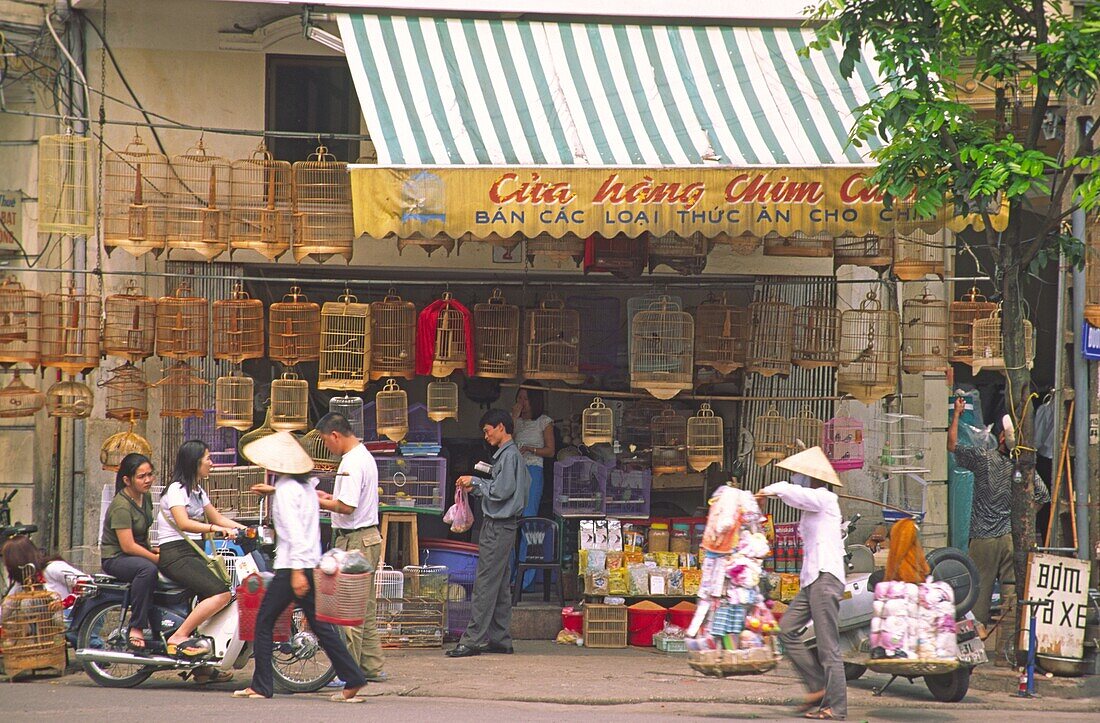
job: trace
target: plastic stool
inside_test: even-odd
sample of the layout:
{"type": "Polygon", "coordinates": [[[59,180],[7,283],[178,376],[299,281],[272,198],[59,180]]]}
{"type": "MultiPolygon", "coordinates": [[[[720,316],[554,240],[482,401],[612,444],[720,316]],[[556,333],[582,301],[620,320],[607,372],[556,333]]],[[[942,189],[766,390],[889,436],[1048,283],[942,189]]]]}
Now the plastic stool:
{"type": "Polygon", "coordinates": [[[383,512],[381,523],[382,540],[380,554],[381,563],[387,563],[387,544],[390,537],[391,525],[408,525],[407,534],[401,535],[398,528],[393,528],[399,535],[402,545],[399,553],[402,558],[402,565],[393,565],[397,570],[406,565],[419,565],[419,547],[417,514],[401,512],[383,512]]]}

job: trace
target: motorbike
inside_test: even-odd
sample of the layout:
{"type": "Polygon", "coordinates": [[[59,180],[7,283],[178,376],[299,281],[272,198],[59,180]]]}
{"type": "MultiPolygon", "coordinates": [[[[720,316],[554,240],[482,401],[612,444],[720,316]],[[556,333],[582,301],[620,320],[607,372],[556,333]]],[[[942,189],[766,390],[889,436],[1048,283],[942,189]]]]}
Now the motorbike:
{"type": "MultiPolygon", "coordinates": [[[[145,650],[135,651],[128,647],[130,584],[105,575],[96,575],[93,582],[82,587],[79,599],[74,607],[70,629],[76,651],[75,657],[92,680],[103,687],[124,688],[137,686],[159,671],[177,671],[185,680],[201,667],[225,670],[243,668],[253,654],[253,643],[239,639],[236,585],[253,572],[264,572],[269,566],[260,550],[263,528],[251,527],[241,531],[231,542],[215,552],[225,560],[234,580],[232,602],[201,625],[194,634],[210,641],[210,652],[197,658],[167,655],[166,642],[189,614],[195,602],[190,592],[163,576],[159,576],[150,614],[150,627],[144,631],[145,650]]],[[[309,627],[302,610],[296,607],[293,612],[291,633],[287,642],[275,642],[273,661],[275,688],[281,692],[294,693],[313,692],[322,688],[335,677],[334,669],[309,627]]]]}

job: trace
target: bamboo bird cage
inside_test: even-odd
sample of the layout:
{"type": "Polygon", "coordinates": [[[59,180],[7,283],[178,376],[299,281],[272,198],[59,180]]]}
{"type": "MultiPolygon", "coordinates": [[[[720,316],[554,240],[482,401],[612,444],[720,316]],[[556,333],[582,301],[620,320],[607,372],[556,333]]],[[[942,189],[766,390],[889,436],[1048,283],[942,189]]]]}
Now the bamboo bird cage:
{"type": "Polygon", "coordinates": [[[902,309],[902,351],[901,362],[903,372],[914,374],[929,371],[945,371],[950,369],[949,356],[949,316],[947,303],[933,296],[925,289],[921,295],[904,301],[902,309]]]}
{"type": "Polygon", "coordinates": [[[1100,328],[1100,211],[1095,211],[1087,217],[1086,232],[1085,264],[1086,270],[1086,299],[1084,315],[1089,324],[1094,327],[1100,328]]]}
{"type": "Polygon", "coordinates": [[[609,237],[594,235],[585,240],[584,273],[597,272],[607,272],[619,278],[634,278],[640,275],[646,266],[648,258],[648,247],[646,235],[635,238],[631,238],[624,233],[609,237]]]}
{"type": "Polygon", "coordinates": [[[863,468],[864,463],[864,423],[857,419],[841,413],[824,423],[822,445],[823,451],[837,472],[863,468]]]}
{"type": "Polygon", "coordinates": [[[45,395],[37,389],[26,384],[22,381],[19,369],[15,368],[12,380],[4,388],[0,389],[0,419],[31,417],[45,406],[45,395]]]}
{"type": "Polygon", "coordinates": [[[651,433],[652,451],[651,468],[654,475],[677,474],[686,472],[687,468],[686,444],[687,438],[687,418],[670,407],[666,407],[662,412],[651,419],[651,433]]]}
{"type": "Polygon", "coordinates": [[[753,302],[749,307],[750,323],[750,332],[747,352],[746,371],[769,377],[778,374],[786,375],[790,373],[793,353],[793,326],[794,306],[771,298],[753,302]]]}
{"type": "MultiPolygon", "coordinates": [[[[1001,308],[999,304],[997,309],[988,317],[974,322],[972,347],[975,352],[970,366],[975,374],[982,370],[1005,371],[1006,366],[1001,308]]],[[[1033,367],[1035,355],[1034,328],[1030,320],[1022,319],[1023,328],[1025,363],[1028,370],[1033,367]]]]}
{"type": "Polygon", "coordinates": [[[874,292],[868,292],[859,309],[845,310],[841,316],[840,347],[840,364],[836,379],[838,392],[848,394],[865,403],[870,403],[894,393],[897,389],[900,341],[899,336],[899,318],[897,312],[883,309],[874,292]]]}
{"type": "Polygon", "coordinates": [[[46,393],[46,408],[49,416],[61,418],[78,419],[85,419],[90,416],[94,403],[94,396],[92,390],[85,384],[71,379],[59,381],[50,386],[46,393]]]}
{"type": "Polygon", "coordinates": [[[273,262],[290,249],[292,235],[292,171],[290,163],[274,159],[262,141],[250,158],[233,161],[231,165],[229,245],[231,252],[238,250],[253,250],[273,262]]]}
{"type": "Polygon", "coordinates": [[[208,154],[201,139],[182,155],[173,156],[170,161],[170,177],[166,215],[167,237],[165,246],[170,252],[177,249],[194,251],[210,261],[228,250],[229,222],[228,201],[231,188],[231,167],[228,159],[208,154]]]}
{"type": "Polygon", "coordinates": [[[253,425],[254,389],[254,380],[238,370],[227,375],[218,377],[215,383],[215,427],[236,429],[242,432],[249,430],[253,425]]]}
{"type": "Polygon", "coordinates": [[[838,339],[840,323],[840,312],[833,306],[819,300],[809,305],[797,307],[794,312],[793,319],[792,354],[793,363],[801,368],[835,367],[838,363],[838,339]]]}
{"type": "Polygon", "coordinates": [[[332,472],[338,469],[339,463],[338,457],[329,451],[325,445],[323,436],[317,429],[311,429],[298,440],[300,444],[313,461],[314,471],[325,472],[332,472]]]}
{"type": "Polygon", "coordinates": [[[131,420],[127,431],[114,434],[108,437],[101,446],[100,455],[100,460],[102,468],[107,471],[117,472],[122,460],[131,453],[138,453],[152,459],[152,448],[149,442],[133,430],[134,424],[131,420]]]}
{"type": "Polygon", "coordinates": [[[479,377],[494,378],[513,378],[518,375],[519,361],[520,312],[517,306],[506,303],[500,288],[495,288],[486,302],[475,304],[472,312],[475,338],[476,363],[475,375],[479,377]]]}
{"type": "Polygon", "coordinates": [[[788,456],[794,445],[791,427],[789,421],[780,415],[776,405],[771,405],[764,413],[757,416],[753,421],[752,428],[754,461],[759,466],[765,466],[771,462],[781,460],[788,456]]]}
{"type": "Polygon", "coordinates": [[[40,335],[42,320],[42,296],[39,292],[27,289],[12,275],[0,281],[0,365],[25,364],[35,367],[39,365],[41,356],[40,335]]]}
{"type": "Polygon", "coordinates": [[[341,255],[349,264],[352,258],[354,237],[350,177],[346,163],[337,160],[326,147],[320,145],[306,161],[295,162],[291,167],[294,193],[294,227],[293,256],[298,263],[309,256],[321,264],[334,255],[341,255]]]}
{"type": "Polygon", "coordinates": [[[307,381],[299,378],[295,372],[284,372],[281,377],[272,381],[271,386],[271,427],[277,431],[300,431],[308,428],[309,386],[307,381]]]}
{"type": "Polygon", "coordinates": [[[698,472],[704,471],[714,464],[722,466],[724,453],[723,419],[715,414],[709,403],[704,402],[696,415],[687,420],[686,441],[687,462],[692,469],[698,472]]]}
{"type": "Polygon", "coordinates": [[[369,370],[371,339],[370,304],[358,302],[357,298],[346,289],[336,302],[326,302],[321,308],[320,345],[320,358],[317,388],[342,391],[365,391],[369,378],[369,370]]]}
{"type": "Polygon", "coordinates": [[[210,304],[206,298],[191,296],[191,288],[189,283],[185,281],[180,284],[173,295],[161,297],[157,301],[156,314],[156,352],[159,357],[179,360],[206,357],[209,346],[209,324],[210,304]]]}
{"type": "Polygon", "coordinates": [[[140,287],[131,282],[127,284],[124,293],[107,296],[104,304],[105,314],[103,341],[103,354],[114,356],[130,362],[137,362],[152,356],[155,350],[157,300],[145,295],[140,287]]]}
{"type": "Polygon", "coordinates": [[[266,437],[276,432],[271,426],[272,412],[269,404],[268,405],[263,423],[240,437],[237,445],[238,455],[241,460],[251,462],[245,455],[244,451],[250,443],[266,437]]]}
{"type": "Polygon", "coordinates": [[[408,402],[406,392],[400,388],[395,379],[389,379],[383,389],[377,393],[375,398],[376,424],[377,433],[380,437],[384,436],[395,442],[399,442],[404,439],[409,430],[408,402]]]}
{"type": "Polygon", "coordinates": [[[45,296],[42,303],[41,348],[41,366],[57,368],[65,373],[75,375],[95,368],[99,364],[101,340],[101,314],[102,302],[98,295],[78,292],[71,286],[57,293],[52,293],[45,296]]]}
{"type": "Polygon", "coordinates": [[[529,263],[533,264],[538,259],[544,259],[559,264],[570,261],[579,265],[583,260],[585,253],[585,243],[584,239],[572,234],[565,234],[560,239],[548,234],[541,234],[532,238],[527,239],[525,243],[525,252],[529,263]]]}
{"type": "Polygon", "coordinates": [[[39,138],[38,189],[38,232],[42,234],[56,234],[76,236],[93,234],[95,229],[95,207],[92,194],[93,181],[97,173],[91,157],[91,138],[74,135],[70,127],[67,133],[60,135],[47,135],[39,138]]]}
{"type": "Polygon", "coordinates": [[[404,301],[392,288],[382,301],[372,302],[370,306],[370,377],[372,381],[388,377],[400,377],[413,380],[415,373],[415,344],[417,320],[415,304],[404,301]]]}
{"type": "Polygon", "coordinates": [[[631,335],[630,370],[632,387],[644,389],[658,399],[670,399],[680,392],[692,389],[694,350],[694,322],[690,314],[673,305],[669,299],[662,297],[647,309],[640,311],[633,318],[631,324],[631,335]]]}
{"type": "Polygon", "coordinates": [[[148,391],[149,385],[144,378],[142,371],[131,363],[128,362],[108,372],[107,378],[99,384],[106,389],[105,402],[105,416],[110,419],[122,421],[143,420],[148,418],[148,391]]]}
{"type": "Polygon", "coordinates": [[[622,425],[620,437],[623,441],[641,448],[649,448],[652,443],[652,419],[661,413],[665,406],[662,402],[650,397],[630,401],[623,410],[622,425]]]}
{"type": "Polygon", "coordinates": [[[320,336],[321,314],[319,305],[308,300],[299,287],[292,286],[288,294],[284,295],[281,301],[272,303],[268,310],[268,357],[287,366],[293,366],[301,362],[318,361],[320,357],[320,336]]]}
{"type": "Polygon", "coordinates": [[[432,377],[445,378],[455,371],[465,371],[467,362],[467,355],[475,351],[467,348],[465,330],[465,315],[456,307],[451,292],[443,292],[441,299],[445,303],[439,313],[435,333],[435,353],[431,370],[432,377]]]}
{"type": "Polygon", "coordinates": [[[786,236],[777,233],[773,231],[766,234],[763,238],[763,255],[768,256],[827,258],[833,255],[833,241],[832,236],[824,233],[808,234],[798,231],[786,236]]]}
{"type": "Polygon", "coordinates": [[[249,359],[263,358],[264,344],[265,317],[263,304],[260,300],[251,298],[244,290],[242,282],[236,282],[230,298],[215,300],[212,305],[213,330],[212,339],[213,358],[237,364],[249,359]]]}
{"type": "Polygon", "coordinates": [[[712,239],[713,245],[722,245],[729,246],[733,253],[744,256],[752,255],[762,245],[762,239],[754,234],[747,232],[737,235],[723,232],[715,235],[712,239]]]}
{"type": "Polygon", "coordinates": [[[750,316],[747,309],[736,307],[727,303],[724,295],[720,300],[709,300],[699,305],[695,310],[695,365],[713,368],[723,374],[729,374],[735,370],[744,367],[749,339],[750,316]]]}
{"type": "Polygon", "coordinates": [[[647,260],[648,270],[652,273],[659,265],[665,265],[680,275],[700,275],[705,268],[710,250],[710,240],[701,233],[696,233],[685,237],[675,233],[660,235],[648,234],[648,255],[647,260]]]}
{"type": "Polygon", "coordinates": [[[329,399],[328,411],[338,413],[347,419],[355,436],[360,440],[364,439],[364,403],[362,398],[357,396],[342,396],[329,399]]]}
{"type": "Polygon", "coordinates": [[[893,265],[894,274],[900,279],[907,281],[919,280],[931,275],[941,278],[944,276],[946,249],[950,232],[942,223],[944,218],[920,218],[912,204],[901,202],[894,202],[894,219],[895,255],[893,265]]]}
{"type": "Polygon", "coordinates": [[[63,604],[57,593],[44,589],[43,583],[39,583],[41,570],[37,570],[33,564],[26,564],[21,569],[23,579],[9,582],[21,582],[20,589],[9,593],[2,599],[0,613],[4,621],[3,638],[5,673],[11,681],[25,673],[47,669],[63,675],[66,665],[66,622],[63,616],[63,604]]]}
{"type": "Polygon", "coordinates": [[[540,307],[526,310],[526,332],[524,372],[527,379],[544,380],[560,380],[570,382],[583,381],[583,375],[579,372],[580,334],[579,312],[567,308],[559,297],[551,295],[542,301],[540,307]]]}
{"type": "Polygon", "coordinates": [[[109,151],[104,159],[101,198],[103,210],[103,244],[109,255],[114,248],[121,248],[137,258],[150,251],[159,254],[165,247],[167,237],[166,214],[169,191],[170,168],[167,156],[150,150],[139,135],[135,135],[123,151],[109,151]]]}
{"type": "Polygon", "coordinates": [[[790,447],[787,454],[793,454],[803,449],[820,445],[823,440],[824,422],[817,417],[809,406],[803,405],[794,417],[788,418],[790,447]]]}
{"type": "Polygon", "coordinates": [[[988,300],[973,286],[961,299],[950,303],[950,362],[970,364],[973,359],[973,326],[976,321],[987,318],[997,310],[997,304],[988,300]]]}
{"type": "Polygon", "coordinates": [[[432,421],[440,422],[446,419],[458,419],[458,413],[459,397],[457,384],[450,380],[436,378],[426,386],[426,407],[427,415],[432,421]]]}
{"type": "Polygon", "coordinates": [[[833,247],[834,266],[851,265],[883,269],[890,266],[894,257],[894,240],[892,236],[883,236],[872,233],[857,236],[848,232],[834,238],[833,247]]]}
{"type": "Polygon", "coordinates": [[[651,293],[627,298],[626,338],[627,344],[627,354],[628,358],[632,349],[632,335],[629,333],[633,318],[641,311],[649,308],[654,303],[663,299],[668,299],[677,310],[683,310],[682,297],[670,295],[663,293],[651,293]]]}
{"type": "Polygon", "coordinates": [[[161,404],[160,417],[165,418],[175,418],[202,417],[207,406],[206,399],[208,382],[199,375],[194,368],[183,361],[178,361],[167,368],[163,377],[154,385],[161,391],[161,404]]]}
{"type": "Polygon", "coordinates": [[[581,439],[583,444],[587,446],[598,444],[611,444],[614,440],[614,415],[612,410],[606,406],[600,397],[595,397],[587,408],[582,412],[581,439]]]}

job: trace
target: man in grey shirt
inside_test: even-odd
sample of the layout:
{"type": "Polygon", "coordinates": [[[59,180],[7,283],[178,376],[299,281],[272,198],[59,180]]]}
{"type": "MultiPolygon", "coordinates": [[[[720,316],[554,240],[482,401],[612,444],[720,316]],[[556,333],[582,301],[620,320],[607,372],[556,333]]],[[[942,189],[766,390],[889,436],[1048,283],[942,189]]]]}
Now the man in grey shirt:
{"type": "Polygon", "coordinates": [[[478,655],[482,652],[512,654],[513,650],[509,629],[511,616],[510,563],[518,523],[526,504],[530,483],[529,473],[519,450],[512,438],[513,420],[510,414],[500,409],[491,409],[484,414],[480,422],[486,441],[496,448],[490,478],[486,479],[466,475],[455,480],[457,485],[481,497],[483,518],[479,541],[479,556],[472,596],[471,619],[457,646],[445,654],[449,657],[466,657],[478,655]]]}

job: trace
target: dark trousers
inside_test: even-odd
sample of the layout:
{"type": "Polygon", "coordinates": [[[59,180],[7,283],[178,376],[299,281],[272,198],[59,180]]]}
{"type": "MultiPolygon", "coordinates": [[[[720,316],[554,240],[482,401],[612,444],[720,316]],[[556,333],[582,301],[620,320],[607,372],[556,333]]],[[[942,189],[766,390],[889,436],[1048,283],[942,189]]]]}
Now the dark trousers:
{"type": "Polygon", "coordinates": [[[149,614],[153,596],[157,583],[158,569],[156,564],[146,558],[124,554],[102,561],[102,569],[108,574],[116,578],[130,583],[130,603],[131,609],[130,628],[145,629],[149,627],[149,614]]]}
{"type": "Polygon", "coordinates": [[[781,640],[788,656],[810,694],[824,690],[821,708],[830,708],[836,716],[843,718],[847,715],[846,684],[843,662],[839,645],[838,619],[839,603],[844,591],[844,584],[831,574],[821,573],[814,582],[800,590],[781,618],[781,640]],[[801,631],[812,619],[816,643],[816,656],[806,646],[802,639],[801,631]]]}
{"type": "Polygon", "coordinates": [[[471,605],[471,619],[459,642],[470,647],[478,646],[486,643],[508,647],[512,644],[510,636],[511,602],[510,567],[518,523],[518,519],[498,520],[485,516],[479,538],[479,553],[471,605]]]}
{"type": "MultiPolygon", "coordinates": [[[[277,569],[264,595],[256,620],[254,647],[255,655],[255,667],[251,685],[252,690],[269,698],[273,696],[273,628],[278,616],[296,600],[291,585],[291,569],[277,569]]],[[[339,630],[331,624],[317,621],[315,615],[314,583],[311,571],[306,571],[310,589],[305,597],[298,601],[320,645],[332,662],[338,677],[345,682],[345,688],[359,688],[367,682],[363,673],[348,651],[339,630]]]]}

